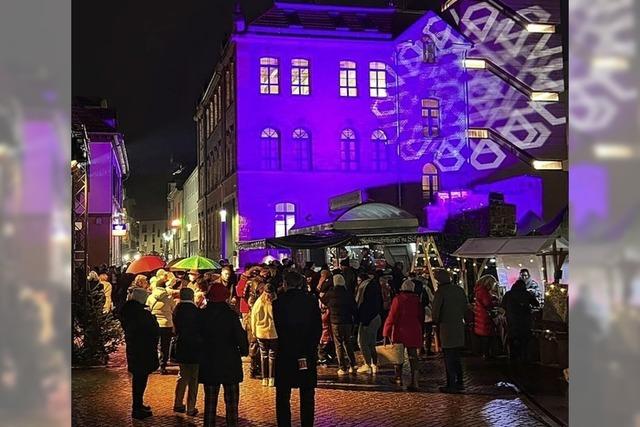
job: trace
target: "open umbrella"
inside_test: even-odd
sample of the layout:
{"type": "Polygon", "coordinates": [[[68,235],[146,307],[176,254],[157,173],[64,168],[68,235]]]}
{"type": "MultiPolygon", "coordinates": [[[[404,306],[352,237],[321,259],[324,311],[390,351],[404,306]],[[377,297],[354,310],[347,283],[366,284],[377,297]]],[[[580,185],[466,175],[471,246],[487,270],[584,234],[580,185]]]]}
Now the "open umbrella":
{"type": "Polygon", "coordinates": [[[201,271],[208,270],[212,270],[221,268],[221,266],[215,261],[205,257],[199,256],[191,256],[180,261],[172,266],[172,270],[196,270],[201,271]]]}
{"type": "Polygon", "coordinates": [[[172,269],[175,264],[185,259],[185,257],[178,257],[180,258],[176,258],[170,261],[166,266],[167,269],[172,269]]]}
{"type": "Polygon", "coordinates": [[[136,274],[145,273],[165,267],[165,263],[163,259],[157,256],[146,255],[148,256],[143,256],[139,259],[132,262],[127,269],[126,273],[132,274],[136,274]]]}

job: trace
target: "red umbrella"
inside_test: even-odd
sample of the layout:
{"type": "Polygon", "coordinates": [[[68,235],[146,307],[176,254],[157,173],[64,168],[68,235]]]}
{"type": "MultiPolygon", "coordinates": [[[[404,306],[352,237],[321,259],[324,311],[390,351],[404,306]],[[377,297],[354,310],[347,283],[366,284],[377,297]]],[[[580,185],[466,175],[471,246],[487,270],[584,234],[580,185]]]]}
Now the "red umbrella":
{"type": "Polygon", "coordinates": [[[145,273],[165,267],[165,261],[158,256],[142,256],[141,258],[132,262],[127,269],[126,273],[132,274],[136,274],[145,273]]]}

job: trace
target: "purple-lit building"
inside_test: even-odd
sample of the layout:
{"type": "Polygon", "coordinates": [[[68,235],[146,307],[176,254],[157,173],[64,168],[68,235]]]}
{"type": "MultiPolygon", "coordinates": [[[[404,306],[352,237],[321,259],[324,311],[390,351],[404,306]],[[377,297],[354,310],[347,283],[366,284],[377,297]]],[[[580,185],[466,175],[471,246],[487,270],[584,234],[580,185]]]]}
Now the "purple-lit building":
{"type": "Polygon", "coordinates": [[[90,267],[98,266],[102,264],[113,265],[122,265],[122,236],[118,234],[122,224],[126,224],[126,216],[123,204],[123,180],[129,175],[129,164],[123,134],[118,129],[116,114],[115,110],[109,108],[105,99],[79,98],[74,100],[73,111],[74,121],[84,124],[89,140],[88,146],[90,162],[88,178],[88,231],[87,235],[88,261],[90,267]]]}
{"type": "MultiPolygon", "coordinates": [[[[200,181],[199,218],[204,252],[211,257],[232,257],[238,243],[276,237],[336,221],[351,206],[369,201],[393,205],[415,216],[423,229],[444,232],[450,219],[489,206],[490,193],[501,193],[506,203],[514,206],[519,233],[551,220],[566,206],[567,178],[562,169],[567,155],[562,36],[555,31],[561,16],[553,1],[519,2],[517,8],[509,1],[448,1],[435,10],[418,11],[401,8],[367,8],[279,2],[258,18],[248,23],[238,10],[234,15],[235,31],[197,110],[200,181]]],[[[240,263],[258,260],[266,253],[254,250],[240,253],[240,263]]]]}

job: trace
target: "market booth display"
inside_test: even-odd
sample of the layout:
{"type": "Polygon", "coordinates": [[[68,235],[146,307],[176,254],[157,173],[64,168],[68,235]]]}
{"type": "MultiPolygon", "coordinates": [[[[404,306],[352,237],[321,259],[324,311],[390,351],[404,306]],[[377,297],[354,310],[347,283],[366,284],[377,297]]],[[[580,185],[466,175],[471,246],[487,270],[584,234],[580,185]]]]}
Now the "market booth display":
{"type": "MultiPolygon", "coordinates": [[[[543,364],[566,367],[568,363],[568,284],[568,241],[562,237],[552,236],[516,236],[518,237],[473,238],[468,240],[452,254],[460,261],[463,285],[467,291],[472,292],[474,281],[494,266],[503,295],[518,278],[522,269],[528,269],[532,280],[537,282],[541,291],[540,296],[541,309],[535,312],[533,329],[538,345],[531,349],[533,358],[543,364]]],[[[503,342],[506,343],[506,338],[503,334],[503,342]]]]}

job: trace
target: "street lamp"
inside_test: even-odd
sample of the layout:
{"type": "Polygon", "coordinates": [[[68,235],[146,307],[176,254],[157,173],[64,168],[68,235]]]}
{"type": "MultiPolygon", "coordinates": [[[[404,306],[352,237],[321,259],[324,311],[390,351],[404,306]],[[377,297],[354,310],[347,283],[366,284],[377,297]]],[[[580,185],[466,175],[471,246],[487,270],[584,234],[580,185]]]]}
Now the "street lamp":
{"type": "Polygon", "coordinates": [[[221,252],[222,258],[226,258],[226,226],[227,212],[223,207],[219,212],[221,224],[221,252]]]}
{"type": "Polygon", "coordinates": [[[191,233],[192,225],[193,224],[189,223],[186,225],[187,231],[187,254],[189,258],[191,255],[191,251],[190,247],[191,243],[191,233]]]}
{"type": "Polygon", "coordinates": [[[162,236],[165,241],[165,258],[168,259],[169,246],[169,242],[170,242],[173,236],[171,232],[167,231],[165,232],[164,232],[162,236]]]}

